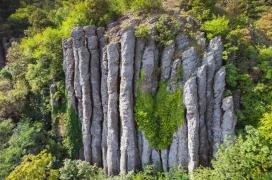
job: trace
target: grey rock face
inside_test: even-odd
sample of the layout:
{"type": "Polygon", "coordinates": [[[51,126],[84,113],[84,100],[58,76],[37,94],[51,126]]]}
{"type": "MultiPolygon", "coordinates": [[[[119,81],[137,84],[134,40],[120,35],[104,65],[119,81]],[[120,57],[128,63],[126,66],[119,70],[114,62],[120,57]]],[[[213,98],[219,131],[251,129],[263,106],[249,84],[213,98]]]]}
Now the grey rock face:
{"type": "Polygon", "coordinates": [[[189,172],[191,172],[198,166],[199,162],[199,120],[198,103],[197,96],[198,98],[197,91],[197,84],[196,77],[193,77],[186,81],[184,88],[184,103],[187,111],[186,113],[186,117],[188,125],[188,157],[189,159],[188,164],[188,168],[189,172]]]}
{"type": "Polygon", "coordinates": [[[210,52],[214,53],[216,68],[217,71],[222,65],[222,60],[223,46],[222,42],[221,37],[218,36],[214,38],[210,41],[208,49],[208,52],[210,52]]]}
{"type": "Polygon", "coordinates": [[[224,113],[221,125],[222,133],[222,142],[226,140],[232,139],[235,135],[235,128],[237,121],[237,119],[234,112],[234,108],[233,97],[231,96],[227,96],[229,97],[225,97],[222,102],[222,108],[224,112],[224,113]]]}
{"type": "Polygon", "coordinates": [[[107,46],[108,68],[108,77],[107,81],[108,91],[108,119],[107,117],[108,122],[108,126],[107,147],[107,158],[108,174],[111,175],[115,175],[119,173],[120,162],[119,155],[120,157],[119,146],[119,127],[118,129],[119,124],[118,103],[118,85],[119,63],[119,56],[118,45],[113,43],[112,43],[107,46]]]}
{"type": "Polygon", "coordinates": [[[137,96],[137,88],[139,80],[140,72],[142,61],[143,54],[145,46],[145,40],[140,38],[141,39],[137,39],[136,42],[135,58],[134,73],[134,95],[137,96]]]}
{"type": "Polygon", "coordinates": [[[142,69],[143,77],[142,88],[143,92],[148,93],[155,93],[157,88],[157,79],[156,75],[157,71],[157,54],[154,40],[149,40],[148,44],[145,49],[144,52],[142,60],[142,69]]]}
{"type": "Polygon", "coordinates": [[[207,166],[209,161],[209,146],[207,129],[206,124],[205,114],[206,110],[206,106],[207,102],[206,99],[207,95],[206,91],[207,81],[207,67],[206,65],[202,65],[202,66],[198,68],[197,75],[198,92],[199,110],[199,139],[200,143],[199,150],[199,154],[200,164],[204,166],[207,166]]]}
{"type": "Polygon", "coordinates": [[[190,42],[188,36],[184,34],[181,33],[177,35],[176,40],[176,45],[178,49],[183,49],[189,46],[190,42]]]}
{"type": "Polygon", "coordinates": [[[169,79],[171,70],[171,67],[172,63],[175,50],[175,48],[174,44],[172,44],[167,46],[163,49],[161,61],[161,80],[165,80],[169,79]]]}
{"type": "Polygon", "coordinates": [[[213,152],[213,156],[214,156],[217,150],[217,147],[220,143],[222,135],[221,132],[222,113],[221,105],[222,103],[223,95],[225,88],[225,80],[226,72],[225,67],[221,67],[216,73],[215,75],[214,84],[214,106],[212,127],[213,145],[212,143],[213,152]]]}
{"type": "Polygon", "coordinates": [[[102,150],[103,166],[104,170],[107,170],[107,140],[108,128],[107,124],[108,122],[107,118],[108,104],[108,88],[107,84],[108,68],[107,53],[107,49],[108,48],[104,47],[101,61],[101,98],[103,110],[103,120],[102,139],[102,150]]]}
{"type": "Polygon", "coordinates": [[[100,167],[102,166],[102,153],[101,149],[102,135],[102,130],[103,112],[102,108],[100,92],[101,83],[100,66],[100,62],[98,44],[98,39],[96,35],[95,34],[95,27],[91,26],[87,26],[83,28],[87,37],[88,50],[89,50],[91,58],[90,61],[90,74],[91,88],[92,94],[93,108],[91,129],[92,139],[92,163],[95,164],[100,167]]]}
{"type": "MultiPolygon", "coordinates": [[[[197,47],[189,47],[191,43],[189,37],[182,33],[177,36],[174,44],[164,47],[160,53],[153,35],[146,39],[135,39],[133,27],[126,28],[120,28],[120,21],[108,26],[109,30],[105,31],[104,27],[87,26],[83,28],[75,28],[72,33],[72,38],[63,42],[63,52],[64,58],[63,65],[68,99],[74,109],[78,112],[78,116],[82,123],[84,156],[85,160],[104,168],[107,174],[114,175],[143,168],[146,164],[153,164],[157,168],[166,171],[175,166],[188,169],[190,173],[199,165],[208,166],[217,149],[217,145],[234,136],[236,121],[232,96],[223,99],[223,94],[225,87],[225,69],[222,65],[222,56],[223,46],[220,37],[213,38],[206,48],[206,40],[203,33],[198,33],[196,37],[197,47]],[[172,93],[183,89],[183,100],[186,110],[186,118],[174,134],[171,145],[163,149],[152,149],[143,132],[137,129],[134,119],[134,98],[137,98],[137,90],[156,96],[159,80],[167,82],[167,92],[172,93]],[[205,53],[201,62],[198,58],[202,56],[196,48],[201,48],[205,53]],[[118,47],[121,42],[121,48],[118,47]]],[[[137,20],[131,20],[133,26],[137,25],[137,20]]],[[[150,33],[156,34],[154,27],[150,33]]],[[[158,22],[156,17],[153,23],[158,22]]]]}
{"type": "Polygon", "coordinates": [[[155,168],[156,169],[160,170],[162,166],[161,161],[160,153],[156,150],[153,149],[152,152],[151,158],[152,156],[152,161],[153,165],[155,168]]]}
{"type": "Polygon", "coordinates": [[[168,150],[167,149],[163,149],[162,151],[161,149],[161,158],[163,171],[166,172],[168,171],[168,150]]]}
{"type": "Polygon", "coordinates": [[[75,63],[72,44],[72,39],[68,39],[63,41],[63,49],[64,55],[63,53],[64,59],[63,64],[65,76],[65,86],[67,91],[67,95],[69,100],[69,102],[75,111],[77,110],[76,99],[74,89],[74,75],[75,63]]]}
{"type": "Polygon", "coordinates": [[[204,49],[206,45],[206,40],[204,32],[197,32],[196,37],[197,43],[200,47],[204,49]]]}
{"type": "Polygon", "coordinates": [[[183,168],[186,169],[188,164],[188,126],[186,120],[185,121],[178,130],[178,154],[177,152],[178,165],[183,168]]]}
{"type": "Polygon", "coordinates": [[[74,30],[75,35],[79,35],[78,36],[74,36],[75,40],[74,41],[74,46],[78,45],[77,52],[78,53],[79,63],[80,84],[82,88],[81,90],[82,92],[82,112],[83,110],[82,117],[82,132],[83,136],[84,152],[84,157],[86,161],[91,162],[91,137],[90,128],[91,124],[92,108],[91,94],[90,81],[90,76],[89,72],[90,72],[89,66],[90,60],[90,55],[88,50],[84,45],[83,40],[84,38],[84,34],[83,29],[77,29],[76,32],[74,30]],[[76,38],[77,38],[83,42],[79,41],[78,40],[78,44],[75,43],[77,43],[76,38]]]}
{"type": "Polygon", "coordinates": [[[141,158],[142,166],[143,167],[151,163],[151,155],[152,151],[147,139],[146,139],[144,135],[142,135],[142,143],[143,145],[141,158]]]}
{"type": "Polygon", "coordinates": [[[122,54],[121,63],[121,71],[120,94],[120,104],[119,106],[121,122],[122,129],[121,142],[120,172],[122,173],[136,169],[138,153],[136,142],[136,134],[134,121],[133,108],[133,73],[134,67],[133,67],[135,44],[135,38],[133,30],[128,30],[122,35],[121,44],[121,50],[122,54]]]}
{"type": "Polygon", "coordinates": [[[198,58],[196,49],[193,47],[191,47],[183,53],[182,58],[183,74],[183,81],[186,82],[195,72],[198,66],[198,58]]]}
{"type": "Polygon", "coordinates": [[[177,131],[173,136],[171,145],[169,150],[168,163],[169,168],[172,168],[178,165],[178,158],[177,160],[178,154],[178,138],[177,131]]]}
{"type": "MultiPolygon", "coordinates": [[[[208,136],[208,142],[210,145],[211,147],[212,143],[213,139],[212,134],[213,113],[213,106],[214,100],[213,93],[214,95],[213,88],[214,82],[215,68],[216,68],[214,55],[211,51],[210,53],[205,53],[203,59],[203,65],[206,65],[207,67],[207,75],[206,80],[207,78],[206,87],[206,104],[206,124],[208,136]]],[[[209,156],[211,156],[211,154],[212,150],[210,146],[208,149],[209,153],[209,156]]]]}
{"type": "Polygon", "coordinates": [[[176,59],[173,63],[172,65],[170,78],[167,89],[170,92],[174,92],[177,88],[181,87],[182,81],[181,82],[182,78],[182,66],[181,59],[176,59]]]}

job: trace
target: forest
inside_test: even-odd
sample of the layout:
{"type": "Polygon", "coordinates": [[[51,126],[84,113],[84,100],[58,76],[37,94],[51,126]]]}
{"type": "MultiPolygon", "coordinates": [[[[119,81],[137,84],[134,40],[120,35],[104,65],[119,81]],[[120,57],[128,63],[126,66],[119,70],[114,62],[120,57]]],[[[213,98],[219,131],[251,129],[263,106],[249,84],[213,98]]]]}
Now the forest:
{"type": "MultiPolygon", "coordinates": [[[[226,179],[257,179],[264,180],[272,179],[272,4],[272,0],[11,0],[0,0],[0,156],[0,179],[15,180],[23,179],[27,180],[88,179],[130,179],[134,180],[149,179],[205,179],[209,180],[226,179]],[[146,17],[169,16],[186,18],[190,17],[195,23],[195,27],[185,27],[186,31],[190,37],[196,37],[197,32],[203,32],[207,40],[211,41],[215,38],[220,36],[223,42],[222,63],[226,70],[226,87],[224,91],[224,97],[232,95],[234,99],[234,108],[237,121],[234,139],[221,145],[208,166],[199,166],[190,173],[187,168],[178,167],[172,167],[166,172],[151,164],[137,170],[113,176],[108,175],[103,167],[91,164],[80,157],[80,152],[84,144],[84,139],[80,120],[70,101],[65,78],[66,74],[63,63],[64,58],[63,42],[71,37],[74,28],[92,25],[99,27],[109,27],[112,22],[121,21],[123,17],[139,17],[140,25],[136,26],[135,37],[144,39],[151,36],[150,25],[142,22],[146,17]]],[[[182,120],[176,118],[184,115],[184,104],[179,104],[176,100],[182,98],[182,93],[178,91],[169,95],[163,89],[167,85],[159,81],[159,88],[156,95],[150,96],[137,91],[138,97],[134,103],[134,108],[137,127],[142,130],[152,147],[160,150],[171,144],[173,134],[182,120]],[[153,124],[151,120],[158,117],[162,119],[160,127],[153,124]],[[162,121],[166,115],[171,117],[166,121],[162,121]]],[[[155,27],[159,34],[154,40],[162,46],[168,45],[176,37],[178,23],[174,20],[159,18],[158,23],[155,27]]],[[[141,71],[139,81],[145,81],[141,71]]],[[[179,68],[177,74],[183,73],[179,68]]],[[[122,27],[127,26],[124,22],[122,27]]]]}

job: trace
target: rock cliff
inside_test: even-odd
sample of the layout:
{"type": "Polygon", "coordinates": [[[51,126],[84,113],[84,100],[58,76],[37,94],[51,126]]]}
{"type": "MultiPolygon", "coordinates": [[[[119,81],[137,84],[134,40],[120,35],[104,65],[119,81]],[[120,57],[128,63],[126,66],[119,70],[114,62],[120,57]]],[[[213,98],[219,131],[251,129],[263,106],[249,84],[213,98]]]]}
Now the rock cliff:
{"type": "MultiPolygon", "coordinates": [[[[144,38],[135,36],[135,32],[138,22],[131,19],[125,27],[121,27],[120,22],[110,23],[107,28],[101,27],[97,28],[93,26],[77,27],[73,31],[70,39],[64,40],[63,44],[64,60],[63,64],[66,80],[66,88],[68,99],[77,113],[82,125],[82,133],[84,156],[85,160],[104,168],[109,175],[113,175],[139,169],[148,164],[153,164],[167,172],[172,166],[180,166],[192,171],[200,165],[208,166],[219,145],[228,137],[234,136],[235,132],[236,118],[234,113],[233,100],[232,96],[224,97],[226,71],[222,63],[222,56],[223,46],[220,37],[215,37],[207,43],[203,33],[198,33],[194,38],[190,37],[183,31],[178,32],[175,39],[170,44],[162,45],[157,42],[153,35],[144,38]],[[183,121],[177,122],[170,142],[164,147],[155,147],[151,145],[150,140],[147,136],[147,132],[141,129],[135,115],[135,104],[140,92],[148,94],[146,98],[153,97],[155,103],[164,103],[155,100],[159,97],[158,89],[162,87],[162,83],[166,83],[166,90],[169,94],[179,92],[184,96],[179,99],[174,99],[185,105],[179,108],[182,113],[180,117],[183,121]]],[[[155,113],[149,121],[153,121],[157,128],[161,127],[160,116],[155,113]]],[[[186,18],[180,21],[192,21],[186,18]]],[[[160,105],[151,104],[155,108],[160,105]]],[[[145,116],[149,116],[148,112],[145,116]]]]}

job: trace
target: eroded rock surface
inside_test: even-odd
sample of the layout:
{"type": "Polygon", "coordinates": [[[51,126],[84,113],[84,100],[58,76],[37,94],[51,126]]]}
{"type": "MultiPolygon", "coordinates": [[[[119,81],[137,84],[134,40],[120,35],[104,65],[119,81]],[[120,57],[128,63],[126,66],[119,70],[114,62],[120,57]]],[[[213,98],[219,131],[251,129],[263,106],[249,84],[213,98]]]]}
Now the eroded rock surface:
{"type": "MultiPolygon", "coordinates": [[[[226,71],[222,61],[223,44],[220,37],[216,37],[207,43],[203,33],[199,32],[193,42],[185,32],[179,32],[172,44],[161,46],[154,40],[157,32],[153,29],[149,38],[135,38],[135,27],[138,21],[128,21],[132,25],[122,30],[119,22],[112,22],[107,28],[91,26],[75,28],[72,33],[72,38],[63,41],[63,53],[64,57],[63,66],[67,93],[69,102],[77,113],[82,125],[82,132],[84,159],[103,168],[109,175],[113,175],[141,169],[146,165],[152,164],[157,168],[168,172],[174,165],[187,169],[191,172],[200,165],[207,166],[210,162],[217,150],[217,145],[234,136],[235,134],[236,118],[234,112],[234,105],[232,96],[224,97],[226,71]],[[139,129],[135,119],[135,101],[139,95],[137,91],[156,97],[160,80],[167,84],[167,93],[183,92],[183,98],[177,101],[184,102],[184,120],[176,130],[168,147],[161,148],[151,147],[149,142],[145,136],[145,132],[139,129]]],[[[153,120],[158,122],[159,118],[155,116],[153,120]]],[[[152,19],[153,27],[157,19],[152,19]]]]}

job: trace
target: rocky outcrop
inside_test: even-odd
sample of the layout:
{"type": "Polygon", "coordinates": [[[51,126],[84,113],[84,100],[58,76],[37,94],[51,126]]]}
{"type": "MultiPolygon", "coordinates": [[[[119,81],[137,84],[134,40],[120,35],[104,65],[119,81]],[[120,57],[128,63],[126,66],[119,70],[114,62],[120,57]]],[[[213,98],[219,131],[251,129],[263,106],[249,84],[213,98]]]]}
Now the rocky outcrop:
{"type": "MultiPolygon", "coordinates": [[[[199,165],[208,166],[217,150],[217,145],[234,136],[235,132],[236,118],[234,112],[234,105],[232,96],[224,97],[226,72],[222,62],[223,45],[220,37],[216,37],[210,41],[208,46],[203,33],[198,33],[194,42],[183,32],[178,33],[173,43],[162,47],[155,41],[156,31],[152,31],[151,36],[145,39],[135,37],[135,27],[138,21],[131,21],[129,26],[122,29],[118,23],[112,23],[105,28],[101,27],[87,26],[83,28],[75,28],[72,33],[72,38],[63,41],[63,53],[64,57],[63,66],[68,100],[77,113],[82,125],[82,132],[84,159],[103,168],[110,175],[114,175],[138,170],[149,164],[153,164],[157,168],[168,172],[174,165],[187,169],[191,172],[199,165]],[[148,132],[142,131],[136,122],[135,111],[135,100],[141,95],[138,91],[156,98],[159,85],[161,88],[161,81],[166,84],[166,93],[183,92],[183,99],[180,95],[177,101],[185,103],[181,110],[184,120],[177,128],[172,137],[172,142],[168,142],[168,146],[161,148],[151,146],[148,132]]],[[[160,119],[155,115],[150,119],[159,124],[160,119]]],[[[156,19],[151,21],[156,23],[156,19]]]]}

